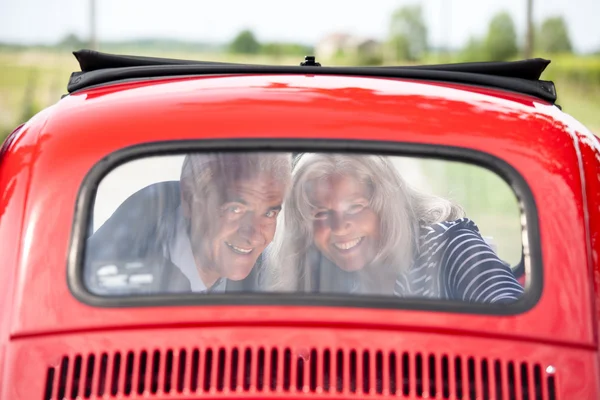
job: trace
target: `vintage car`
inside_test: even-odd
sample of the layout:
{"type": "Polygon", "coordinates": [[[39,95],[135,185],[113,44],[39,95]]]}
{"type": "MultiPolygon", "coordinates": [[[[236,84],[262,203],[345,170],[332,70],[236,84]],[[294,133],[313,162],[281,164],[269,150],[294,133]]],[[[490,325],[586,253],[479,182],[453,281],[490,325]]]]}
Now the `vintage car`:
{"type": "Polygon", "coordinates": [[[83,50],[75,53],[82,70],[71,74],[67,95],[11,133],[0,150],[0,255],[0,399],[5,400],[62,399],[347,398],[571,400],[600,398],[599,329],[600,313],[600,148],[597,137],[559,108],[553,83],[540,79],[548,60],[393,67],[328,67],[309,56],[297,66],[248,65],[115,55],[83,50]]]}

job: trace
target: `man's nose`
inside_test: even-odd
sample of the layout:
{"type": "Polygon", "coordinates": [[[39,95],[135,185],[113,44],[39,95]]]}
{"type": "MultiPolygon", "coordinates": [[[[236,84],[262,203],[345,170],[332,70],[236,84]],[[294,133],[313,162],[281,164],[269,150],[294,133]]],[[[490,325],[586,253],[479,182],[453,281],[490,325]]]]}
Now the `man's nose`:
{"type": "Polygon", "coordinates": [[[262,244],[261,226],[261,222],[259,217],[253,212],[249,212],[242,218],[239,229],[239,232],[242,238],[248,241],[249,244],[253,245],[257,245],[262,244]]]}
{"type": "Polygon", "coordinates": [[[342,234],[346,233],[350,226],[350,222],[346,216],[342,213],[336,212],[331,215],[331,222],[330,226],[333,233],[342,234]]]}

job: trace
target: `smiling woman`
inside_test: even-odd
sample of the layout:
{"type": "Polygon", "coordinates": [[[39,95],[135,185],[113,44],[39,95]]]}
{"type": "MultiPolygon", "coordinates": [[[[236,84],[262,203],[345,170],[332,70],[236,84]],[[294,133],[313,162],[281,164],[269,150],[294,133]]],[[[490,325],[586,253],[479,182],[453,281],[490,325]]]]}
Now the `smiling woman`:
{"type": "Polygon", "coordinates": [[[509,265],[501,259],[480,234],[479,229],[459,205],[441,197],[417,191],[407,184],[389,157],[370,155],[319,154],[301,154],[294,168],[291,195],[287,198],[282,222],[270,253],[268,275],[272,290],[287,290],[317,293],[345,293],[386,295],[483,302],[511,302],[517,300],[523,292],[509,265]]]}
{"type": "MultiPolygon", "coordinates": [[[[445,169],[455,174],[449,192],[464,200],[478,217],[490,221],[510,220],[519,227],[519,208],[508,185],[485,186],[483,177],[495,176],[489,170],[468,164],[423,158],[331,153],[298,154],[280,153],[237,152],[233,153],[197,153],[180,156],[149,157],[128,162],[109,172],[100,183],[94,204],[94,215],[105,215],[88,239],[84,278],[89,290],[97,295],[120,296],[168,293],[287,292],[414,297],[491,303],[516,301],[524,291],[507,259],[521,259],[495,247],[461,206],[446,197],[439,179],[445,169]],[[485,198],[508,194],[515,200],[511,211],[487,205],[485,198]],[[473,192],[452,184],[476,175],[481,187],[490,193],[473,192]],[[479,207],[472,208],[471,203],[478,201],[479,207]]],[[[522,247],[518,234],[507,236],[502,224],[492,225],[490,233],[501,249],[522,247]]]]}

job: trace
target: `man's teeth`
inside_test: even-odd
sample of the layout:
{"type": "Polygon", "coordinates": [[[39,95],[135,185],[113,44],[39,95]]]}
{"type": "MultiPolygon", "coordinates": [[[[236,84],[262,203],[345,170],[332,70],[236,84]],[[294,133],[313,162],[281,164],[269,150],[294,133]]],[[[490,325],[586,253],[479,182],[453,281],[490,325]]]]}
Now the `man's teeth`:
{"type": "Polygon", "coordinates": [[[362,241],[363,237],[361,237],[350,241],[334,243],[334,246],[339,249],[343,250],[347,250],[352,248],[356,246],[362,241]]]}
{"type": "Polygon", "coordinates": [[[253,250],[253,248],[246,249],[238,247],[226,242],[227,245],[236,252],[242,254],[248,254],[252,252],[253,250]]]}

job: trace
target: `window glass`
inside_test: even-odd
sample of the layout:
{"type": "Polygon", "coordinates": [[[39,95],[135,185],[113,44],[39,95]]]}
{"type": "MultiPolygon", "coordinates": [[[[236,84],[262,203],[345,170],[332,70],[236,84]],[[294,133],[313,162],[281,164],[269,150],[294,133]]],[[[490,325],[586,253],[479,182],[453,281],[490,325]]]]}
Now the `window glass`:
{"type": "Polygon", "coordinates": [[[109,172],[100,183],[94,201],[90,228],[85,248],[84,283],[93,294],[108,296],[135,296],[170,293],[291,292],[310,294],[370,295],[400,298],[420,298],[489,303],[512,303],[523,294],[524,276],[521,214],[518,200],[508,184],[489,169],[467,163],[428,158],[330,153],[223,152],[156,156],[130,161],[109,172]]]}

